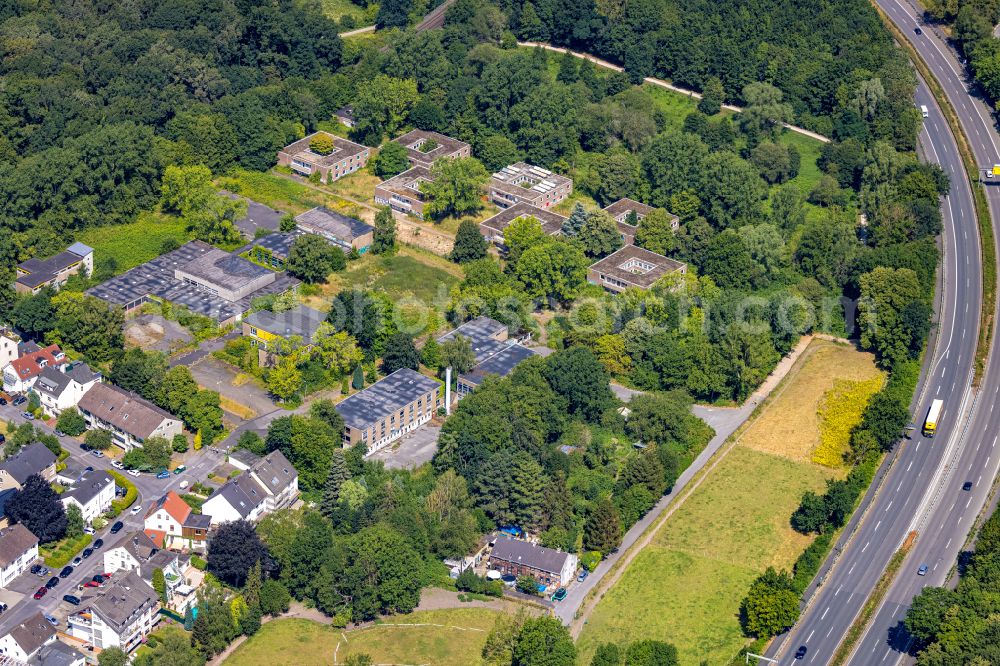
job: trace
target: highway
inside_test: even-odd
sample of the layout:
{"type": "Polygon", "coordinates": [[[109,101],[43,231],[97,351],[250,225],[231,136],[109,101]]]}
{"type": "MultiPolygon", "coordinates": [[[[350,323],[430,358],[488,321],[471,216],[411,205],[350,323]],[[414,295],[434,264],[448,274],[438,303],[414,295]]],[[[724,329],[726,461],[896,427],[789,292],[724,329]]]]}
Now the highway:
{"type": "MultiPolygon", "coordinates": [[[[918,435],[902,444],[898,457],[855,531],[830,570],[823,569],[824,582],[811,599],[797,626],[774,643],[767,654],[782,663],[828,664],[891,557],[912,529],[920,534],[847,664],[896,664],[911,658],[905,653],[912,645],[900,624],[912,598],[926,585],[942,585],[987,497],[1000,465],[1000,452],[996,448],[1000,417],[993,409],[1000,390],[1000,371],[990,362],[978,394],[970,389],[972,359],[977,339],[981,285],[978,234],[971,193],[953,136],[923,81],[916,92],[916,103],[931,110],[920,137],[925,158],[940,164],[952,178],[952,194],[943,202],[944,230],[943,306],[938,318],[938,340],[913,420],[920,424],[932,398],[939,397],[945,401],[943,425],[934,441],[918,435]],[[793,654],[801,645],[809,648],[803,660],[794,661],[793,654]],[[917,568],[926,563],[927,575],[917,576],[917,568]],[[971,490],[962,489],[970,481],[971,490]]],[[[968,94],[959,61],[928,28],[917,36],[915,10],[897,0],[878,0],[881,7],[910,39],[948,95],[981,166],[993,163],[999,155],[988,109],[968,94]]],[[[1000,210],[1000,190],[987,187],[992,210],[1000,210]]],[[[997,353],[996,335],[990,357],[997,353]]]]}

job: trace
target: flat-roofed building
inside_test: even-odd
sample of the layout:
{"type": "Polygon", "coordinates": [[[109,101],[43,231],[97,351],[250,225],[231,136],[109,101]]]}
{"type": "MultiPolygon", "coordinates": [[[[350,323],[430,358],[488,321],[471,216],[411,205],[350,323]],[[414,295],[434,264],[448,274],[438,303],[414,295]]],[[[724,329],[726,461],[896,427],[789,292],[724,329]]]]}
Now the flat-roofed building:
{"type": "Polygon", "coordinates": [[[176,278],[201,288],[228,301],[237,301],[273,282],[276,274],[272,271],[247,260],[219,249],[214,248],[201,256],[176,269],[175,274],[176,278]]]}
{"type": "MultiPolygon", "coordinates": [[[[623,198],[614,202],[603,209],[614,219],[622,236],[623,242],[627,245],[632,245],[638,229],[638,223],[655,210],[652,206],[627,198],[623,198]]],[[[667,212],[672,230],[676,232],[679,228],[679,218],[667,212]]]]}
{"type": "Polygon", "coordinates": [[[301,304],[292,309],[281,312],[274,312],[263,310],[252,313],[242,320],[242,333],[258,350],[258,362],[262,367],[273,365],[275,361],[274,347],[279,341],[299,337],[303,346],[313,345],[313,338],[319,327],[326,320],[327,314],[301,304]]]}
{"type": "Polygon", "coordinates": [[[543,232],[549,235],[557,235],[561,233],[562,224],[568,219],[550,210],[542,209],[526,203],[517,203],[500,211],[480,224],[480,231],[487,240],[501,247],[503,246],[505,228],[518,220],[533,217],[540,222],[543,232]]]}
{"type": "Polygon", "coordinates": [[[64,251],[51,257],[43,259],[32,258],[18,265],[16,269],[15,292],[22,294],[34,294],[47,287],[58,288],[64,285],[71,275],[82,273],[85,277],[93,274],[93,249],[83,243],[75,242],[64,251]]]}
{"type": "Polygon", "coordinates": [[[441,384],[407,367],[396,371],[365,389],[349,397],[335,406],[345,421],[343,440],[345,448],[361,442],[365,443],[369,454],[381,449],[405,434],[412,431],[431,420],[437,407],[441,384]]]}
{"type": "Polygon", "coordinates": [[[463,324],[456,329],[438,339],[439,344],[460,337],[467,338],[474,353],[476,364],[470,371],[458,375],[456,383],[456,399],[460,399],[475,389],[489,375],[506,376],[521,362],[536,355],[534,351],[525,347],[515,340],[510,340],[507,326],[486,316],[480,316],[463,324]]]}
{"type": "Polygon", "coordinates": [[[539,208],[550,208],[565,199],[572,191],[572,179],[523,162],[519,162],[508,166],[492,175],[490,182],[490,199],[497,205],[504,208],[520,203],[526,203],[539,208]]]}
{"type": "Polygon", "coordinates": [[[103,428],[111,431],[113,442],[128,452],[151,437],[157,436],[169,439],[182,432],[182,421],[142,398],[111,384],[97,383],[79,401],[78,408],[85,419],[89,428],[103,428]]]}
{"type": "Polygon", "coordinates": [[[599,285],[612,292],[620,292],[631,286],[645,290],[650,288],[659,280],[669,274],[675,273],[684,274],[687,270],[686,264],[633,245],[628,245],[589,266],[588,272],[588,283],[599,285]]]}
{"type": "Polygon", "coordinates": [[[422,219],[424,215],[424,207],[427,200],[420,190],[422,183],[432,182],[429,169],[424,166],[416,166],[376,185],[374,193],[374,199],[377,204],[390,207],[396,211],[422,219]]]}
{"type": "Polygon", "coordinates": [[[471,156],[471,146],[464,142],[433,131],[415,129],[393,140],[406,148],[411,165],[429,168],[437,159],[467,157],[471,156]]]}
{"type": "Polygon", "coordinates": [[[278,165],[289,167],[289,169],[306,177],[318,172],[321,183],[331,182],[365,167],[372,151],[368,147],[328,133],[320,131],[290,144],[278,152],[278,165]],[[322,154],[313,149],[313,140],[319,137],[328,138],[334,147],[330,153],[322,154]]]}
{"type": "Polygon", "coordinates": [[[363,254],[369,248],[373,240],[374,227],[358,219],[330,210],[324,206],[320,206],[300,214],[295,219],[298,228],[302,231],[320,236],[341,248],[346,254],[353,249],[363,254]]]}
{"type": "Polygon", "coordinates": [[[235,252],[239,255],[245,255],[251,260],[259,264],[264,265],[276,270],[284,270],[292,245],[298,237],[305,235],[303,231],[296,230],[289,232],[275,232],[256,238],[235,252]]]}

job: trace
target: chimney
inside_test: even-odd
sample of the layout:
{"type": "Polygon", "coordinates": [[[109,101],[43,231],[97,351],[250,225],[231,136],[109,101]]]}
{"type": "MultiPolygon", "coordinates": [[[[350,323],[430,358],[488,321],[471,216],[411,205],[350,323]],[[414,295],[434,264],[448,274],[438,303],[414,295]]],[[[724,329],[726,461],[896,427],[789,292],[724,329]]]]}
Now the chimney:
{"type": "Polygon", "coordinates": [[[446,382],[445,401],[445,405],[446,415],[450,415],[451,409],[451,379],[452,369],[450,365],[446,369],[446,382]]]}

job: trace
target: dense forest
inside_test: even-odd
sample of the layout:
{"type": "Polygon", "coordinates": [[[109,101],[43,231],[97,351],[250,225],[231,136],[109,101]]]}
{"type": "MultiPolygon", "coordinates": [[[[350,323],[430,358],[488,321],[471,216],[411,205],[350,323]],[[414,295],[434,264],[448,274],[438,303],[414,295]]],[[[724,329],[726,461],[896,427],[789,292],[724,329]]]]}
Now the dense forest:
{"type": "Polygon", "coordinates": [[[1000,40],[995,37],[993,31],[994,27],[1000,20],[1000,4],[995,0],[932,0],[926,3],[926,18],[939,22],[950,24],[956,47],[965,57],[972,73],[988,99],[995,105],[1000,98],[1000,40]]]}

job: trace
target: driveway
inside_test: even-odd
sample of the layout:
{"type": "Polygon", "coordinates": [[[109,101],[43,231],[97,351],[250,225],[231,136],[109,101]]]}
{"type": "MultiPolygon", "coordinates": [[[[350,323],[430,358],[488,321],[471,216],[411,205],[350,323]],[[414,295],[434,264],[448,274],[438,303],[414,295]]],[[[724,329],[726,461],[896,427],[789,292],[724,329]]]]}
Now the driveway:
{"type": "Polygon", "coordinates": [[[437,443],[441,430],[440,426],[428,424],[395,441],[392,446],[382,449],[371,455],[369,459],[383,461],[388,469],[412,469],[430,461],[437,449],[437,443]]]}
{"type": "MultiPolygon", "coordinates": [[[[270,398],[267,391],[256,383],[253,379],[247,377],[231,366],[216,358],[206,355],[189,365],[189,369],[198,384],[209,390],[217,391],[223,397],[249,410],[252,414],[234,414],[241,420],[249,420],[245,417],[255,418],[260,415],[272,412],[276,407],[270,398]]],[[[224,401],[223,408],[227,409],[224,401]]]]}

